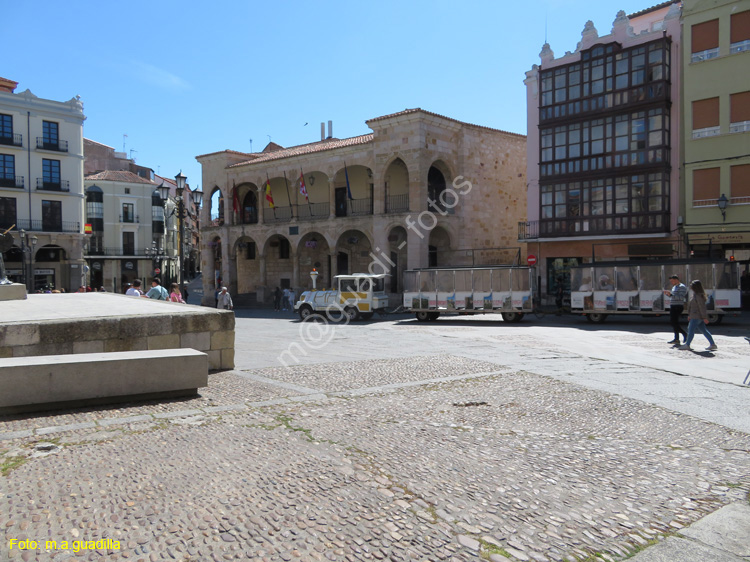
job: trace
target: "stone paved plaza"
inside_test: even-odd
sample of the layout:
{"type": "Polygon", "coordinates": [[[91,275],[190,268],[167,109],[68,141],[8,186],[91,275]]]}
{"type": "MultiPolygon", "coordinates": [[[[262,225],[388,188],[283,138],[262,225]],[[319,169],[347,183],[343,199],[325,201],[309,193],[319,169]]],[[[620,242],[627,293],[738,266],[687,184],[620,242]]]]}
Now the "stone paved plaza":
{"type": "MultiPolygon", "coordinates": [[[[521,560],[618,560],[681,532],[688,525],[732,502],[746,502],[750,486],[750,437],[742,422],[716,423],[714,403],[723,403],[733,418],[747,403],[748,389],[717,376],[701,377],[689,372],[703,361],[709,374],[711,356],[688,357],[663,345],[666,326],[618,325],[594,333],[585,325],[508,326],[502,323],[449,321],[425,326],[407,318],[337,327],[328,343],[287,368],[278,363],[279,354],[302,332],[290,317],[237,318],[237,370],[211,374],[208,387],[194,399],[0,418],[0,528],[4,532],[0,560],[146,560],[218,561],[229,560],[521,560]],[[574,339],[602,349],[614,341],[639,351],[605,360],[575,349],[574,339]],[[671,371],[646,366],[649,354],[672,363],[671,371]],[[10,548],[11,539],[37,541],[38,548],[10,548]],[[98,548],[75,550],[73,541],[100,541],[98,548]],[[621,393],[601,389],[628,380],[621,393]]],[[[743,325],[715,329],[725,372],[750,362],[750,346],[740,344],[743,325]]]]}

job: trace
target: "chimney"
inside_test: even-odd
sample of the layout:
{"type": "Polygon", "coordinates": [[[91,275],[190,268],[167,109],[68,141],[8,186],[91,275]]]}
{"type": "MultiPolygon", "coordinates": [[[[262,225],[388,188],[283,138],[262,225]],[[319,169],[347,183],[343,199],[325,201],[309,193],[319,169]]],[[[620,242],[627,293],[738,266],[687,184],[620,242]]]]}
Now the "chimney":
{"type": "Polygon", "coordinates": [[[325,123],[323,122],[321,122],[321,141],[325,140],[325,123]]]}
{"type": "Polygon", "coordinates": [[[329,120],[328,123],[328,134],[327,138],[332,138],[332,120],[329,120]]]}

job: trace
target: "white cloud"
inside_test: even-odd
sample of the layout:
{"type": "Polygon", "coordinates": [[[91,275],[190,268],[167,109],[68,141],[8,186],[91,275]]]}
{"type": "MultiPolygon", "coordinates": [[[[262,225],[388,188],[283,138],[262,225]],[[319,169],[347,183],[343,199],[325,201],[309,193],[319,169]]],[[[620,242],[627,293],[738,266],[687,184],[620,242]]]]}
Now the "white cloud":
{"type": "Polygon", "coordinates": [[[133,61],[133,67],[138,78],[153,85],[164,89],[176,91],[184,91],[193,88],[187,81],[174,74],[150,64],[138,61],[133,61]]]}

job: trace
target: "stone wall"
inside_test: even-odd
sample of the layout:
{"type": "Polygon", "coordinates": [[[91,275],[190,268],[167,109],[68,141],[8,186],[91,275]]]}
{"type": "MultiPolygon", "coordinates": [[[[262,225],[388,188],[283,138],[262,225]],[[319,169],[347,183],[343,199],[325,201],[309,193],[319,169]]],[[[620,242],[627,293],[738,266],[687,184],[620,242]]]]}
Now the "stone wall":
{"type": "Polygon", "coordinates": [[[186,348],[190,348],[206,353],[209,361],[209,369],[222,370],[234,368],[235,317],[232,311],[197,309],[195,313],[164,314],[151,316],[140,315],[105,318],[91,318],[33,321],[0,325],[0,358],[48,355],[186,348]]]}

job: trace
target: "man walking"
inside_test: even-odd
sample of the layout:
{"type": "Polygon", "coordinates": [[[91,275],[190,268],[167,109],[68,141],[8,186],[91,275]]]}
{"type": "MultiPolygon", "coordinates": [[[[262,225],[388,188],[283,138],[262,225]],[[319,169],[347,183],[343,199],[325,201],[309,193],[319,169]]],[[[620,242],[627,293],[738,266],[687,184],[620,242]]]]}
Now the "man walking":
{"type": "Polygon", "coordinates": [[[221,287],[221,290],[217,298],[217,308],[227,310],[233,310],[233,303],[230,295],[228,291],[227,287],[221,287]]]}
{"type": "Polygon", "coordinates": [[[679,323],[686,302],[687,294],[687,287],[681,283],[677,275],[672,275],[669,279],[672,289],[663,291],[665,295],[671,298],[670,305],[670,320],[674,333],[674,339],[667,343],[675,345],[680,345],[680,334],[683,338],[683,344],[687,336],[686,332],[681,327],[679,323]]]}

